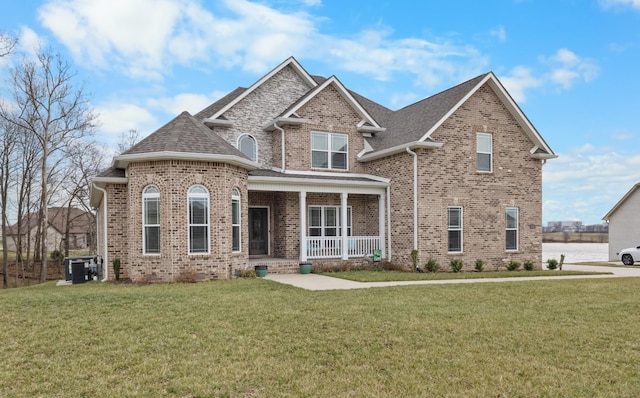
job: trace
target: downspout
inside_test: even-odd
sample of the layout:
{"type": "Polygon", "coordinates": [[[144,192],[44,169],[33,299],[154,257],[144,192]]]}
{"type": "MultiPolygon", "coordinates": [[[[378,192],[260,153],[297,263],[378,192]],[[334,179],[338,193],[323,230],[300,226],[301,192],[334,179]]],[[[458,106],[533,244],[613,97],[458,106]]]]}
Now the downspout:
{"type": "Polygon", "coordinates": [[[417,154],[408,147],[407,146],[406,150],[409,154],[413,155],[413,208],[413,220],[414,238],[413,247],[416,251],[418,247],[418,216],[417,211],[418,207],[417,198],[418,200],[417,185],[417,169],[418,163],[417,154]]]}
{"type": "Polygon", "coordinates": [[[278,126],[277,123],[277,119],[273,124],[275,128],[281,132],[281,172],[283,172],[284,173],[286,169],[285,164],[285,138],[284,129],[278,126]]]}
{"type": "Polygon", "coordinates": [[[388,240],[387,238],[388,245],[387,258],[390,263],[392,259],[392,244],[391,237],[392,239],[391,228],[391,209],[390,198],[391,200],[390,191],[390,184],[386,189],[386,193],[387,199],[386,203],[387,207],[387,232],[388,240]]]}
{"type": "Polygon", "coordinates": [[[101,282],[106,282],[108,279],[108,255],[107,244],[108,240],[107,235],[107,193],[105,189],[99,187],[93,182],[93,187],[103,193],[103,239],[103,267],[104,277],[101,282]]]}

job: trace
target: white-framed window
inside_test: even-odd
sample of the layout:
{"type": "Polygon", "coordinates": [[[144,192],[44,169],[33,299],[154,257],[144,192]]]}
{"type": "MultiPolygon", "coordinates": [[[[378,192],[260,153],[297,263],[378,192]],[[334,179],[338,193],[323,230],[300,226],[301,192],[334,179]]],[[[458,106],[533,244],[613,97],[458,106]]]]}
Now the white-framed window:
{"type": "Polygon", "coordinates": [[[448,253],[461,253],[463,250],[463,211],[462,207],[448,207],[448,253]]]}
{"type": "Polygon", "coordinates": [[[518,208],[507,208],[505,214],[506,218],[505,241],[505,247],[507,251],[518,251],[519,219],[519,213],[518,208]]]}
{"type": "Polygon", "coordinates": [[[317,132],[311,132],[312,168],[348,170],[348,135],[344,134],[317,132]]]}
{"type": "Polygon", "coordinates": [[[492,139],[492,134],[488,133],[477,133],[476,137],[477,139],[476,152],[477,150],[477,171],[484,172],[492,172],[492,160],[493,156],[492,139]]]}
{"type": "Polygon", "coordinates": [[[254,161],[257,161],[257,141],[252,135],[248,134],[242,134],[238,139],[238,149],[249,158],[254,161]]]}
{"type": "Polygon", "coordinates": [[[149,185],[144,188],[142,196],[143,204],[142,208],[143,218],[143,254],[155,255],[160,254],[160,192],[157,186],[153,185],[149,185]]]}
{"type": "Polygon", "coordinates": [[[237,188],[233,188],[232,193],[232,251],[237,252],[241,251],[241,220],[241,208],[240,203],[241,197],[240,192],[237,188]]]}
{"type": "Polygon", "coordinates": [[[210,218],[209,216],[209,192],[203,185],[195,185],[189,188],[188,195],[188,240],[189,254],[209,254],[209,249],[210,218]]]}
{"type": "MultiPolygon", "coordinates": [[[[329,237],[342,236],[341,221],[341,206],[309,206],[308,210],[309,214],[308,219],[309,221],[308,236],[313,237],[329,237]]],[[[347,236],[352,236],[352,209],[349,205],[347,208],[347,236]]]]}

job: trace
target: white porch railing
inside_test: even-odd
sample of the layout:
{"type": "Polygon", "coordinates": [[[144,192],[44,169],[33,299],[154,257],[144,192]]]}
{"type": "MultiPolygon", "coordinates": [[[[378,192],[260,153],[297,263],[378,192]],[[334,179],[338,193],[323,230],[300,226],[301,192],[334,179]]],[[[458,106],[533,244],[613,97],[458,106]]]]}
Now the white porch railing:
{"type": "MultiPolygon", "coordinates": [[[[342,258],[342,237],[307,237],[307,258],[342,258]]],[[[347,253],[348,257],[363,257],[373,255],[374,251],[380,249],[380,242],[381,240],[379,236],[352,236],[347,238],[347,253]]]]}

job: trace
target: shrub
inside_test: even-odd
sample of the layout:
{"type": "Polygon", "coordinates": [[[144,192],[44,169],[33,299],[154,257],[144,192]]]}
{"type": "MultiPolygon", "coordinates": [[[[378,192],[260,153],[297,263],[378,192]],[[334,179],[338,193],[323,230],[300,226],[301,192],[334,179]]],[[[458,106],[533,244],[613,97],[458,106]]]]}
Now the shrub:
{"type": "Polygon", "coordinates": [[[463,264],[462,260],[458,259],[453,259],[452,261],[451,259],[450,265],[452,272],[457,273],[462,269],[463,265],[463,264]]]}
{"type": "Polygon", "coordinates": [[[550,270],[554,270],[556,269],[558,265],[558,261],[554,259],[548,259],[547,262],[547,268],[550,270]]]}
{"type": "Polygon", "coordinates": [[[120,259],[118,258],[116,258],[112,261],[115,279],[115,280],[119,280],[120,278],[120,266],[121,268],[120,259]]]}
{"type": "Polygon", "coordinates": [[[413,272],[416,272],[417,268],[418,256],[418,250],[415,250],[415,249],[411,251],[412,267],[413,272]]]}
{"type": "Polygon", "coordinates": [[[440,264],[434,259],[433,258],[429,258],[429,259],[425,265],[425,270],[428,272],[434,273],[438,271],[440,268],[440,264]]]}
{"type": "Polygon", "coordinates": [[[514,271],[518,269],[521,265],[519,262],[515,261],[510,261],[508,265],[507,266],[507,270],[510,271],[514,271]]]}
{"type": "Polygon", "coordinates": [[[240,270],[238,274],[238,277],[243,278],[256,278],[256,274],[254,270],[246,269],[244,270],[240,270]]]}
{"type": "Polygon", "coordinates": [[[485,263],[483,260],[479,259],[477,259],[475,263],[475,270],[479,272],[482,272],[484,268],[485,264],[485,263]]]}
{"type": "Polygon", "coordinates": [[[55,250],[51,252],[50,257],[52,261],[60,262],[64,260],[64,254],[59,250],[55,250]]]}
{"type": "Polygon", "coordinates": [[[525,261],[523,265],[524,269],[527,271],[533,271],[535,267],[534,266],[533,262],[529,261],[525,261]]]}

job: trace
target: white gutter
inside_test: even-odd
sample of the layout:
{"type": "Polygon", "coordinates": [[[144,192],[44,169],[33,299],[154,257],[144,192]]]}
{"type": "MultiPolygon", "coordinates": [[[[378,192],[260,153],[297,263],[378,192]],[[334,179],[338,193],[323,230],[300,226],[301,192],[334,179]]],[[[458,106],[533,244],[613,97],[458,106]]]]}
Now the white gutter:
{"type": "Polygon", "coordinates": [[[272,123],[274,127],[281,132],[281,172],[285,172],[286,169],[285,164],[285,134],[284,129],[278,126],[278,120],[276,120],[272,123]]]}
{"type": "Polygon", "coordinates": [[[414,237],[413,247],[416,251],[418,247],[418,216],[417,211],[418,207],[417,198],[418,200],[417,185],[417,169],[418,163],[417,154],[408,147],[407,146],[406,150],[409,154],[413,155],[413,208],[413,220],[414,237]]]}
{"type": "Polygon", "coordinates": [[[103,252],[104,250],[103,259],[103,267],[104,277],[101,282],[106,282],[108,279],[108,254],[107,245],[108,241],[107,234],[107,194],[106,190],[97,186],[94,181],[93,187],[103,193],[103,207],[104,205],[103,212],[103,252]]]}
{"type": "Polygon", "coordinates": [[[387,232],[388,240],[387,238],[388,246],[387,257],[389,262],[391,262],[392,258],[392,253],[391,230],[391,206],[390,185],[386,187],[387,202],[386,200],[387,210],[387,232]]]}
{"type": "Polygon", "coordinates": [[[378,159],[395,154],[401,153],[405,151],[405,148],[441,148],[444,144],[430,141],[425,142],[421,141],[416,141],[414,142],[406,143],[382,150],[364,154],[357,159],[362,162],[366,162],[378,159]]]}

